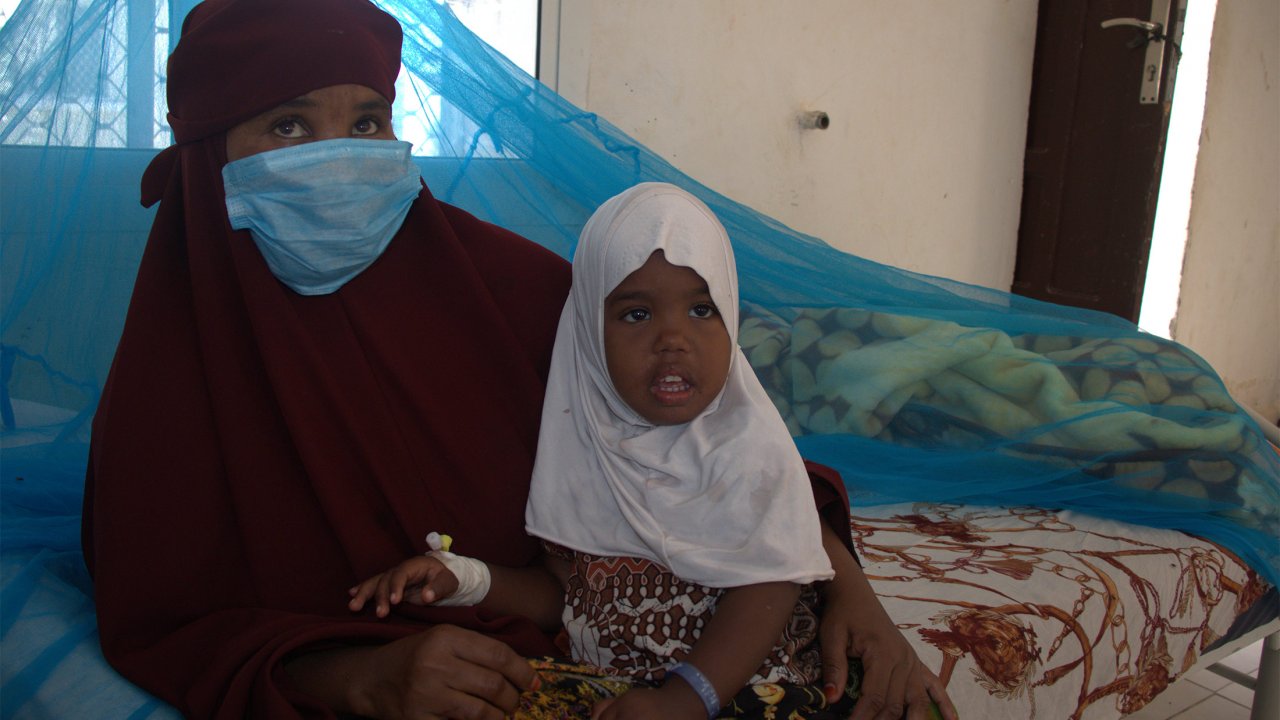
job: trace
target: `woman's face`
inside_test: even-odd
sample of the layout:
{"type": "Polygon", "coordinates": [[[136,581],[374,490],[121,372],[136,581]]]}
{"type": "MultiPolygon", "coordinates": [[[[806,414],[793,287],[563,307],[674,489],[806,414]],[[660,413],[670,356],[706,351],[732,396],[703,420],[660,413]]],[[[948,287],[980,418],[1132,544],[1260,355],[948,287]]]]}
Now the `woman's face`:
{"type": "Polygon", "coordinates": [[[703,278],[690,268],[671,264],[659,250],[638,270],[628,275],[604,301],[603,336],[608,373],[619,395],[635,412],[656,425],[674,425],[692,421],[717,397],[727,380],[733,344],[703,278]]]}
{"type": "Polygon", "coordinates": [[[346,84],[321,88],[284,103],[230,129],[226,135],[226,148],[229,162],[259,153],[319,140],[355,137],[396,140],[391,126],[391,104],[376,91],[362,85],[346,84]]]}

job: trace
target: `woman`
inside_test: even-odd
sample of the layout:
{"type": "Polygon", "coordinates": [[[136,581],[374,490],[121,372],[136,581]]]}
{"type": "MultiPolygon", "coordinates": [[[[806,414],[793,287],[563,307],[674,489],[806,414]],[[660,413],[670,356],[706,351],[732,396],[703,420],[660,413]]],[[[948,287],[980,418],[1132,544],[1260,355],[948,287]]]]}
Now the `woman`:
{"type": "MultiPolygon", "coordinates": [[[[555,653],[551,639],[525,618],[489,615],[470,608],[405,608],[389,622],[348,612],[344,589],[409,553],[424,552],[426,532],[446,528],[476,557],[512,567],[527,567],[538,551],[522,522],[553,333],[569,282],[568,265],[542,248],[433,199],[425,187],[406,192],[413,169],[395,147],[389,122],[402,37],[397,22],[364,0],[211,0],[192,10],[169,65],[169,118],[178,144],[158,155],[143,178],[143,203],[160,202],[119,347],[94,425],[84,519],[85,553],[93,575],[104,654],[121,673],[192,716],[283,717],[349,712],[378,717],[501,717],[538,678],[523,657],[555,653]],[[343,229],[348,254],[298,241],[354,216],[343,229]],[[377,185],[342,159],[347,151],[387,176],[377,185]],[[269,168],[268,151],[298,154],[296,167],[269,168]],[[333,202],[347,203],[337,219],[324,213],[333,202]],[[302,195],[278,203],[285,186],[302,195]]],[[[846,546],[828,528],[826,535],[838,576],[827,593],[830,678],[842,677],[846,654],[863,656],[870,692],[857,717],[873,717],[877,697],[893,716],[935,684],[877,604],[846,546]]],[[[827,486],[827,507],[840,512],[838,484],[827,486]]]]}

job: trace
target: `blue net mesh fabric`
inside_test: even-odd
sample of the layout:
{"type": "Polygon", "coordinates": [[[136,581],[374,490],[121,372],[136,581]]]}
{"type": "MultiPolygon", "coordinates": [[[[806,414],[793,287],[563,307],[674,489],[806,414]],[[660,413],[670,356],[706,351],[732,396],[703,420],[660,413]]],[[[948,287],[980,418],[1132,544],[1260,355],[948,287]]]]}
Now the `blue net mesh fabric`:
{"type": "MultiPolygon", "coordinates": [[[[407,30],[397,110],[401,137],[421,137],[419,164],[434,194],[569,256],[583,223],[601,202],[638,181],[672,181],[698,195],[720,216],[735,243],[744,305],[741,344],[806,456],[840,470],[856,503],[921,500],[1066,508],[1200,535],[1229,547],[1274,584],[1280,577],[1280,459],[1203,360],[1182,346],[1147,335],[1113,316],[1057,306],[868,262],[795,232],[700,185],[601,119],[566,103],[471,34],[441,4],[381,0],[407,30]]],[[[0,716],[20,717],[38,696],[47,707],[72,688],[82,697],[98,693],[139,718],[167,710],[79,658],[96,653],[90,586],[79,555],[79,513],[89,425],[114,349],[153,212],[138,205],[139,178],[150,158],[169,141],[163,110],[163,59],[187,2],[23,0],[0,31],[0,215],[3,219],[0,277],[0,417],[3,427],[0,624],[5,646],[0,716]]]]}

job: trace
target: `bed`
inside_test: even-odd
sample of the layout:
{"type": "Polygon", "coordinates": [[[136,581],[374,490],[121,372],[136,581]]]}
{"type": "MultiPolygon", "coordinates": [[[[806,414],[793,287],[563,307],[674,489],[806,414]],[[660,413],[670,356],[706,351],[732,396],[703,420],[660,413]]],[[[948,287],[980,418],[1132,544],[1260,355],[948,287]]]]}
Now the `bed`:
{"type": "MultiPolygon", "coordinates": [[[[851,527],[854,544],[877,594],[924,661],[939,673],[963,716],[990,718],[1117,718],[1141,709],[1179,677],[1212,664],[1266,635],[1269,661],[1280,672],[1280,604],[1276,591],[1248,562],[1217,543],[1182,532],[1127,522],[1140,508],[1098,505],[1095,513],[989,503],[901,502],[857,507],[859,498],[882,496],[893,478],[861,479],[857,465],[843,467],[855,505],[851,527]]],[[[1251,431],[1249,424],[1219,426],[1191,446],[1185,442],[1186,425],[1159,427],[1123,408],[1194,405],[1231,411],[1235,404],[1222,391],[1187,374],[1185,349],[1142,340],[1098,338],[1078,344],[1057,337],[983,331],[953,323],[865,310],[800,307],[782,311],[746,304],[740,339],[744,351],[807,456],[822,460],[830,433],[865,434],[909,444],[921,424],[945,424],[954,439],[968,430],[1024,440],[1001,448],[1012,455],[1067,458],[1074,449],[1108,449],[1114,456],[1083,471],[1082,476],[1128,474],[1122,483],[1211,503],[1231,497],[1250,507],[1255,490],[1270,483],[1224,461],[1251,431]],[[1030,427],[1060,418],[1083,418],[1102,405],[1119,408],[1053,437],[1030,427]],[[861,376],[862,354],[890,353],[899,362],[869,380],[861,376]],[[1226,452],[1212,457],[1199,454],[1216,444],[1226,452]],[[1097,366],[1080,362],[1081,358],[1110,358],[1097,366]]],[[[1253,718],[1270,720],[1280,713],[1280,681],[1257,686],[1253,718]]],[[[1263,420],[1262,454],[1273,460],[1280,431],[1263,420]]],[[[1259,541],[1275,550],[1274,534],[1259,541]]]]}

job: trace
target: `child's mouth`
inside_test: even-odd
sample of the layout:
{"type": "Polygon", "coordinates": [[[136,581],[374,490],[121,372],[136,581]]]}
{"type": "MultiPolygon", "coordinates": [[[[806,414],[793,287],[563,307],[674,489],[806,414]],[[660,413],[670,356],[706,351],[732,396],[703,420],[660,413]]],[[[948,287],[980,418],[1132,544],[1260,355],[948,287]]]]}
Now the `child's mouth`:
{"type": "Polygon", "coordinates": [[[650,389],[656,400],[662,405],[675,405],[683,403],[690,398],[693,392],[693,386],[680,375],[668,374],[657,378],[650,389]]]}

